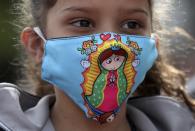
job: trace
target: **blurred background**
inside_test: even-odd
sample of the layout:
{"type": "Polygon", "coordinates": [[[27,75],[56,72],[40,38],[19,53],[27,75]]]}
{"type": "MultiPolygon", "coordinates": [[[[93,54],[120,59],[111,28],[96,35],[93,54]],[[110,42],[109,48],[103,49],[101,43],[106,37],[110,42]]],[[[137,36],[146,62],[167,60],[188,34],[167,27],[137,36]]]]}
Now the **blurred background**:
{"type": "MultiPolygon", "coordinates": [[[[186,72],[187,76],[187,81],[188,81],[187,85],[190,90],[195,88],[195,44],[193,40],[195,36],[195,26],[194,28],[195,22],[195,0],[176,0],[174,3],[174,9],[172,13],[172,19],[167,23],[161,23],[163,26],[163,28],[171,30],[172,32],[168,38],[172,44],[167,44],[167,48],[171,49],[166,53],[173,59],[170,63],[186,72]]],[[[17,33],[12,21],[16,19],[13,11],[11,7],[15,0],[1,0],[0,3],[0,82],[8,82],[15,83],[16,78],[18,70],[17,66],[15,64],[15,59],[19,56],[17,51],[14,45],[18,44],[18,39],[19,35],[17,33]]],[[[159,8],[161,8],[160,6],[159,4],[159,8]]]]}
{"type": "Polygon", "coordinates": [[[11,0],[1,0],[0,3],[0,82],[10,82],[14,83],[15,81],[14,82],[16,75],[15,70],[17,70],[14,65],[13,62],[17,55],[18,54],[14,45],[17,44],[16,36],[16,32],[13,25],[13,21],[15,18],[15,17],[11,12],[11,7],[12,3],[11,0]]]}

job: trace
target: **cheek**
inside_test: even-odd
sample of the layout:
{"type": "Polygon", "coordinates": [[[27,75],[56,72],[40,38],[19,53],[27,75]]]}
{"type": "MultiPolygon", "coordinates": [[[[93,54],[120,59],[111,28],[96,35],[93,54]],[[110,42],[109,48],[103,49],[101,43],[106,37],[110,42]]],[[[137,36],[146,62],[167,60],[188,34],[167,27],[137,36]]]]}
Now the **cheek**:
{"type": "Polygon", "coordinates": [[[112,70],[112,68],[117,64],[114,62],[112,62],[109,64],[105,62],[102,63],[103,68],[107,69],[108,70],[112,70]]]}
{"type": "Polygon", "coordinates": [[[102,65],[104,68],[109,68],[110,66],[110,64],[108,64],[105,62],[103,62],[102,65]]]}
{"type": "Polygon", "coordinates": [[[107,67],[107,64],[103,62],[102,65],[103,67],[107,67]]]}

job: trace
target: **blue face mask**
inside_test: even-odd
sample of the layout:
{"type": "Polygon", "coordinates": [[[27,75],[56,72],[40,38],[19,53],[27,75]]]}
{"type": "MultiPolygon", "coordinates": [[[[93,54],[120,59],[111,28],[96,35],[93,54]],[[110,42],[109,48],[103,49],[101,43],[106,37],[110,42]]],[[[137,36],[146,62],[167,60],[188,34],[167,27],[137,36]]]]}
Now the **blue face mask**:
{"type": "Polygon", "coordinates": [[[115,117],[121,106],[136,89],[144,79],[147,72],[152,66],[157,57],[157,51],[155,41],[155,39],[144,36],[135,36],[123,34],[119,34],[108,32],[83,36],[73,37],[56,38],[45,40],[38,27],[34,29],[45,42],[44,55],[42,63],[42,79],[61,89],[67,95],[83,110],[88,118],[92,118],[102,123],[107,122],[111,122],[115,117]]]}

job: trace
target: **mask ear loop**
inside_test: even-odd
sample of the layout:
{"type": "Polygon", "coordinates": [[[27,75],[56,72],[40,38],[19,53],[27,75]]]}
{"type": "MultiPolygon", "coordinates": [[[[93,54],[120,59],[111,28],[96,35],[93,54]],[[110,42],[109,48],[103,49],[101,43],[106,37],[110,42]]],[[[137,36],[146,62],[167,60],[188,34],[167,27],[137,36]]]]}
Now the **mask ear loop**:
{"type": "Polygon", "coordinates": [[[46,43],[46,39],[45,39],[43,34],[39,27],[33,27],[34,32],[45,42],[43,43],[46,43]]]}
{"type": "Polygon", "coordinates": [[[159,48],[159,42],[160,44],[159,36],[157,34],[153,33],[151,35],[151,39],[152,37],[155,41],[157,49],[159,48]]]}

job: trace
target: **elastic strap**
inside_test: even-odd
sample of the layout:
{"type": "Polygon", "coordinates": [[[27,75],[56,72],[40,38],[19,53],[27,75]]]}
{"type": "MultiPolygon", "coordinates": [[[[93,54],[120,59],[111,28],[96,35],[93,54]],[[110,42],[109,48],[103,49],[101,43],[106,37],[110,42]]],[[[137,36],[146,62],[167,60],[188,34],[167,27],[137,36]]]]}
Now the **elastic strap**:
{"type": "Polygon", "coordinates": [[[34,27],[33,29],[37,35],[41,38],[43,38],[41,39],[45,42],[43,43],[46,43],[46,40],[42,32],[39,27],[34,27]]]}

